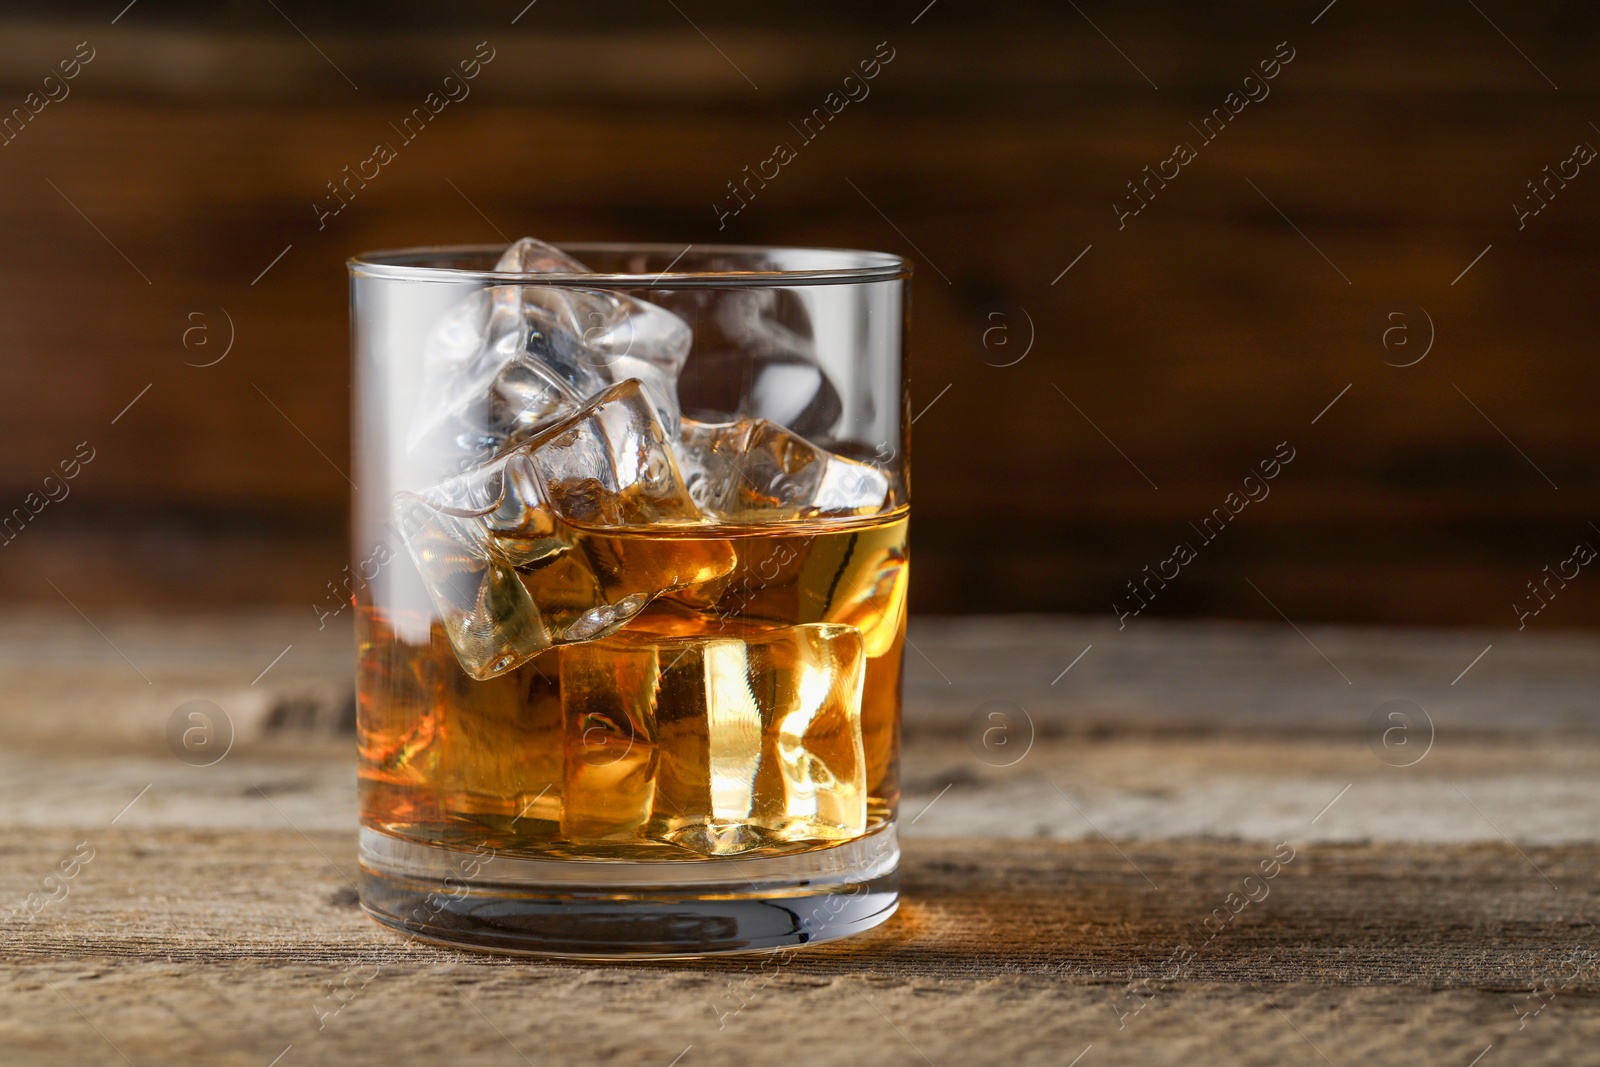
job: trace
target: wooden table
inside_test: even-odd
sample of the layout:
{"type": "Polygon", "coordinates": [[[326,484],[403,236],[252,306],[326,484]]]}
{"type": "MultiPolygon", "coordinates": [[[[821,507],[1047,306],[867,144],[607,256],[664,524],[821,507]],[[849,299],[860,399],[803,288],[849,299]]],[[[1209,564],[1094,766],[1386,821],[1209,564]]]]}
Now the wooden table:
{"type": "Polygon", "coordinates": [[[410,943],[368,922],[355,903],[353,741],[348,732],[349,630],[296,615],[161,619],[32,614],[0,617],[0,1061],[9,1064],[548,1064],[968,1064],[1504,1064],[1594,1062],[1600,1029],[1600,933],[1594,926],[1600,831],[1600,645],[1563,634],[1391,631],[1271,626],[1021,618],[917,621],[907,689],[904,905],[879,931],[763,969],[760,958],[647,965],[592,965],[473,956],[410,943]],[[196,698],[225,708],[236,736],[226,756],[208,768],[180,763],[163,740],[174,708],[196,698]],[[76,875],[45,890],[44,879],[63,859],[76,875]]]}

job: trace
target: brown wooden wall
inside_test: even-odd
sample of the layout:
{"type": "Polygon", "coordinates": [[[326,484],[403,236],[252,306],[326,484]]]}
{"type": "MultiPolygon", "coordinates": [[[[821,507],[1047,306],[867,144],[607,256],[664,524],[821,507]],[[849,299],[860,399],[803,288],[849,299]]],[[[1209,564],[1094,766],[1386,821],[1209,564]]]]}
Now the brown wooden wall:
{"type": "MultiPolygon", "coordinates": [[[[518,237],[806,243],[881,248],[914,257],[915,607],[938,612],[1038,609],[1102,612],[1186,538],[1199,550],[1148,612],[1277,618],[1266,597],[1293,618],[1516,625],[1512,602],[1585,539],[1600,547],[1595,278],[1600,259],[1600,166],[1582,165],[1521,228],[1512,205],[1583,142],[1600,148],[1600,13],[1581,3],[1154,3],[805,5],[502,3],[437,15],[432,5],[180,4],[110,0],[64,18],[43,5],[0,22],[0,113],[65,85],[0,151],[0,509],[19,507],[85,441],[95,458],[0,551],[0,594],[90,604],[316,602],[343,563],[348,390],[345,255],[368,248],[518,237]],[[320,231],[312,203],[484,41],[495,57],[410,145],[320,231]],[[713,208],[745,166],[763,159],[883,41],[895,58],[723,231],[713,208]],[[1210,545],[1191,530],[1283,442],[1296,456],[1210,545]],[[1182,141],[1197,151],[1120,229],[1115,205],[1182,141]],[[1191,127],[1245,88],[1255,95],[1209,144],[1191,127]],[[44,77],[87,48],[94,56],[65,84],[44,77]],[[1293,50],[1265,87],[1244,77],[1293,50]]],[[[1583,569],[1531,626],[1593,624],[1600,580],[1583,569]]]]}

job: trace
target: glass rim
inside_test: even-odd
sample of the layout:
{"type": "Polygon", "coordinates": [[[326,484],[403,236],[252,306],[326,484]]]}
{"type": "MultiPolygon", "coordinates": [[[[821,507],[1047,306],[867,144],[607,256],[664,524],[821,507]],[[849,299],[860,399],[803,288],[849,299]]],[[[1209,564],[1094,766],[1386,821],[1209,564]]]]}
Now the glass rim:
{"type": "Polygon", "coordinates": [[[498,243],[427,246],[363,252],[347,258],[346,265],[352,276],[420,282],[540,285],[557,287],[661,289],[791,286],[858,283],[910,279],[912,265],[903,257],[890,253],[841,248],[769,245],[678,244],[654,242],[568,242],[555,246],[581,257],[584,252],[658,253],[673,257],[666,270],[658,273],[593,272],[580,274],[504,272],[439,265],[436,261],[480,254],[497,255],[507,247],[498,243]],[[727,270],[672,270],[678,259],[690,250],[729,256],[787,253],[838,258],[838,265],[790,269],[727,270]]]}

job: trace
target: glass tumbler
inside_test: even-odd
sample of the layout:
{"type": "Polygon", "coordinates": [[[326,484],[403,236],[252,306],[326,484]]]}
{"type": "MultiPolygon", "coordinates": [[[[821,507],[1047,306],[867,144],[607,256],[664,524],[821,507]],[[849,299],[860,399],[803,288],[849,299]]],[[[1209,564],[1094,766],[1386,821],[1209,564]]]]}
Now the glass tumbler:
{"type": "Polygon", "coordinates": [[[350,260],[353,342],[353,484],[362,907],[379,922],[422,939],[489,951],[581,957],[675,957],[779,948],[848,936],[884,922],[897,908],[898,757],[908,562],[907,263],[889,254],[832,249],[643,245],[545,245],[525,239],[510,247],[427,248],[365,254],[350,260]]]}

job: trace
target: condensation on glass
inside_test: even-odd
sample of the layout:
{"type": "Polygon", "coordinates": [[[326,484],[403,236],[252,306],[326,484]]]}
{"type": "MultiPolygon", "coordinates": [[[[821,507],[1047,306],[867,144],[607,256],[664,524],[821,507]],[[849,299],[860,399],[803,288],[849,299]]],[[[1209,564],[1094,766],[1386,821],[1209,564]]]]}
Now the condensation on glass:
{"type": "Polygon", "coordinates": [[[882,923],[896,908],[898,749],[907,580],[908,428],[904,350],[909,271],[897,256],[846,250],[545,244],[525,237],[511,246],[423,249],[365,255],[351,261],[354,379],[353,547],[362,577],[356,597],[362,904],[379,921],[421,938],[499,951],[582,956],[678,956],[772,948],[842,937],[882,923]]]}

